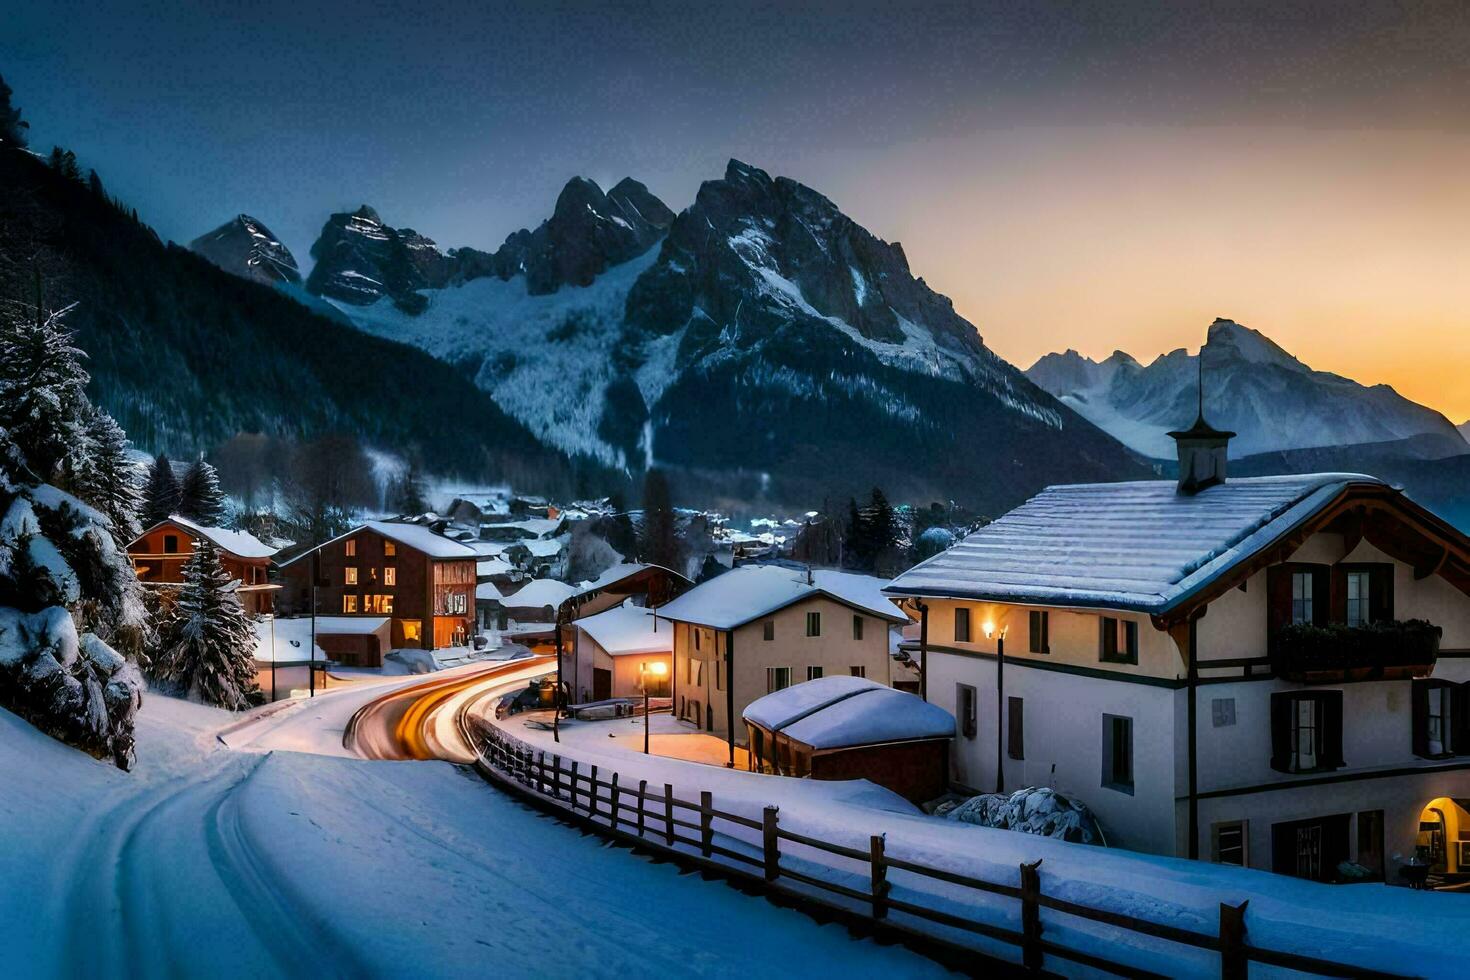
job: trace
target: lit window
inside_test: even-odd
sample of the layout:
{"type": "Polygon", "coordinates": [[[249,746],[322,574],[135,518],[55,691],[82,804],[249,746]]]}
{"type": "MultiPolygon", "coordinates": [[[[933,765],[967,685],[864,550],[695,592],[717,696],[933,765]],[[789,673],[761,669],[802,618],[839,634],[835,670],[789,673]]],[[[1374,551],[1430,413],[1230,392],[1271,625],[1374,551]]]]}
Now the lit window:
{"type": "Polygon", "coordinates": [[[387,557],[392,557],[396,556],[396,543],[389,541],[384,541],[384,555],[387,557]]]}
{"type": "Polygon", "coordinates": [[[349,539],[344,544],[344,551],[346,556],[350,557],[357,556],[356,539],[349,539]]]}
{"type": "Polygon", "coordinates": [[[406,619],[400,621],[403,634],[405,641],[421,641],[422,637],[422,624],[420,620],[410,620],[406,619]]]}
{"type": "Polygon", "coordinates": [[[386,567],[383,571],[383,582],[385,586],[396,586],[396,568],[392,567],[386,567]]]}
{"type": "Polygon", "coordinates": [[[358,569],[355,567],[347,567],[344,569],[345,577],[345,584],[350,585],[354,585],[358,584],[358,569]]]}
{"type": "Polygon", "coordinates": [[[342,597],[343,603],[343,613],[356,613],[358,610],[358,600],[356,595],[345,595],[342,597]]]}
{"type": "Polygon", "coordinates": [[[1370,622],[1370,573],[1366,571],[1354,571],[1346,573],[1346,621],[1348,626],[1361,626],[1370,622]]]}

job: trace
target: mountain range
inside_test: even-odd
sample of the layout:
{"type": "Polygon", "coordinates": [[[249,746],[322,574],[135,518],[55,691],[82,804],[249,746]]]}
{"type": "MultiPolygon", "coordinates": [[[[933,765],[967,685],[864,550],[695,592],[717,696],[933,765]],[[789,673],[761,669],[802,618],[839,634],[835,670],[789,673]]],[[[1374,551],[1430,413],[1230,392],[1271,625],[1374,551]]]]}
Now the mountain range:
{"type": "Polygon", "coordinates": [[[311,252],[318,262],[306,284],[367,332],[412,344],[463,370],[505,410],[551,446],[630,472],[659,464],[707,499],[810,501],[879,484],[903,500],[956,498],[994,511],[1056,480],[1121,478],[1146,472],[1132,455],[987,349],[978,331],[910,270],[902,246],[877,239],[813,189],[732,159],[721,179],[704,182],[692,204],[677,215],[638,182],[624,179],[606,193],[585,177],[569,181],[539,228],[514,232],[494,254],[464,248],[445,252],[412,231],[390,227],[369,207],[331,216],[311,252]]]}
{"type": "Polygon", "coordinates": [[[1403,397],[1387,385],[1365,386],[1342,376],[1312,369],[1256,330],[1220,317],[1209,326],[1206,341],[1197,356],[1182,348],[1156,358],[1146,366],[1122,350],[1097,363],[1074,350],[1042,356],[1026,373],[1030,379],[1132,449],[1155,459],[1172,459],[1175,447],[1166,433],[1185,426],[1197,414],[1202,378],[1204,414],[1214,426],[1236,432],[1231,448],[1233,456],[1313,448],[1398,443],[1400,452],[1426,459],[1470,452],[1464,433],[1438,412],[1403,397]]]}

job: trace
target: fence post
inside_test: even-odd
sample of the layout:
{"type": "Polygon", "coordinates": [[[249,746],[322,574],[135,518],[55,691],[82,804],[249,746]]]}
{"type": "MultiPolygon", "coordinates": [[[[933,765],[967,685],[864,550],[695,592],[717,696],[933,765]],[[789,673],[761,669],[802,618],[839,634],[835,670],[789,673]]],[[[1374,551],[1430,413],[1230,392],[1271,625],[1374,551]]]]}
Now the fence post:
{"type": "Polygon", "coordinates": [[[666,844],[672,848],[675,842],[674,808],[673,803],[674,798],[672,784],[665,783],[665,806],[666,844]]]}
{"type": "Polygon", "coordinates": [[[588,812],[589,816],[596,817],[598,810],[598,766],[592,765],[590,771],[590,781],[589,786],[590,792],[588,800],[589,801],[588,812]]]}
{"type": "Polygon", "coordinates": [[[559,800],[561,789],[561,761],[559,755],[553,755],[553,796],[559,800]]]}
{"type": "Polygon", "coordinates": [[[1221,957],[1221,980],[1246,980],[1249,970],[1249,961],[1246,951],[1246,930],[1244,915],[1248,901],[1234,907],[1221,902],[1219,909],[1219,934],[1221,957]]]}
{"type": "Polygon", "coordinates": [[[619,802],[620,798],[619,779],[619,773],[615,771],[612,776],[610,796],[611,802],[610,806],[611,830],[616,832],[619,820],[619,802]]]}
{"type": "Polygon", "coordinates": [[[570,781],[570,802],[571,810],[575,813],[577,806],[577,798],[579,789],[578,762],[574,759],[571,766],[570,781]]]}
{"type": "Polygon", "coordinates": [[[546,780],[545,751],[538,752],[536,767],[536,788],[538,793],[544,793],[546,788],[546,780]]]}
{"type": "Polygon", "coordinates": [[[769,804],[763,810],[763,840],[764,876],[766,881],[775,881],[779,876],[779,868],[778,807],[769,804]]]}
{"type": "Polygon", "coordinates": [[[638,791],[637,824],[637,833],[640,838],[645,836],[645,800],[647,788],[647,780],[640,780],[638,791]]]}
{"type": "Polygon", "coordinates": [[[711,847],[713,834],[712,827],[713,814],[712,795],[711,791],[702,791],[700,802],[700,817],[701,851],[703,857],[708,858],[712,855],[711,847]]]}
{"type": "Polygon", "coordinates": [[[887,896],[889,888],[886,878],[887,869],[885,847],[885,835],[872,835],[870,839],[872,914],[875,919],[885,919],[888,913],[887,896]]]}
{"type": "Polygon", "coordinates": [[[1020,875],[1022,898],[1023,965],[1028,971],[1040,972],[1043,961],[1043,951],[1041,945],[1042,928],[1039,913],[1040,885],[1038,867],[1043,862],[1039,860],[1030,864],[1020,863],[1020,875]]]}

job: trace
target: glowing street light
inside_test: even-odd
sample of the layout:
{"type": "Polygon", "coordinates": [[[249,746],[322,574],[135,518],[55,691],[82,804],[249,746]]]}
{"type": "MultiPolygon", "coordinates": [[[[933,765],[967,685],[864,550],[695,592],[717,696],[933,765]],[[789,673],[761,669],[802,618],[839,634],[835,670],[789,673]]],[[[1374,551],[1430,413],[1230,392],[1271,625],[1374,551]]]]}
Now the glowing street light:
{"type": "Polygon", "coordinates": [[[645,740],[644,750],[646,755],[650,753],[649,689],[649,678],[661,678],[668,675],[668,665],[661,661],[655,661],[640,665],[640,684],[643,690],[644,700],[645,740]]]}

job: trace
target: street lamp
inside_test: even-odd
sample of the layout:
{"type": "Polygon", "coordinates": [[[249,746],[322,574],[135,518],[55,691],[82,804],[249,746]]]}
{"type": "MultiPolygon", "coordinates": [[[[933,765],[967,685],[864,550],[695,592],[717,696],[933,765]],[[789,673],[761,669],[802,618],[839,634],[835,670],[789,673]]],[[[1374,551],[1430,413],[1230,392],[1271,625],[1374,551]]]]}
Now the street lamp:
{"type": "Polygon", "coordinates": [[[643,689],[644,701],[645,738],[644,751],[646,755],[650,753],[649,688],[649,677],[662,678],[668,674],[668,665],[661,661],[642,664],[640,671],[640,683],[643,689]]]}
{"type": "Polygon", "coordinates": [[[1007,627],[1002,626],[997,633],[995,623],[988,621],[982,627],[986,639],[995,637],[997,646],[997,696],[996,793],[1000,795],[1003,791],[1003,754],[1002,740],[1004,724],[1003,668],[1004,664],[1004,641],[1007,627]]]}

